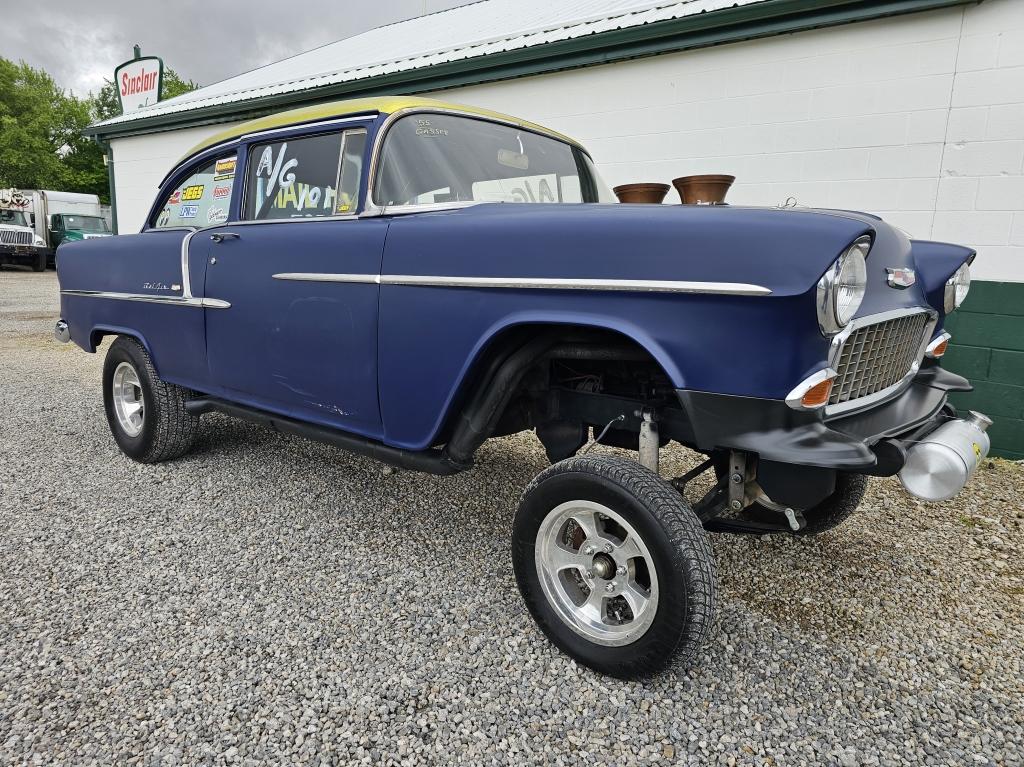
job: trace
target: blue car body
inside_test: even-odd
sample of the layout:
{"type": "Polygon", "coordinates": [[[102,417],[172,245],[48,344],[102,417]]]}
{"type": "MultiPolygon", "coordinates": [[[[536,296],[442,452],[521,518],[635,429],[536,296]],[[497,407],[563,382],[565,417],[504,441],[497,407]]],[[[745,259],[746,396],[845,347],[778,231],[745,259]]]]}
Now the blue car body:
{"type": "MultiPolygon", "coordinates": [[[[791,463],[868,470],[879,461],[872,446],[884,436],[918,426],[945,406],[945,392],[969,385],[954,375],[929,372],[928,385],[941,394],[895,423],[865,426],[867,408],[839,413],[786,410],[784,402],[798,383],[829,367],[833,342],[815,320],[819,282],[841,254],[860,238],[870,238],[866,291],[856,318],[915,310],[925,316],[928,336],[907,340],[920,349],[943,333],[945,283],[974,253],[956,245],[914,241],[874,216],[848,211],[595,203],[432,205],[394,209],[369,202],[378,149],[395,112],[433,114],[445,110],[427,100],[409,100],[394,108],[336,110],[346,129],[366,129],[366,154],[360,170],[357,206],[347,215],[257,223],[243,220],[243,185],[235,184],[222,221],[205,226],[158,229],[159,200],[141,233],[66,244],[58,252],[61,310],[72,341],[91,352],[105,335],[129,335],[146,346],[160,378],[206,396],[416,454],[448,441],[489,354],[514,335],[555,328],[595,329],[644,349],[679,395],[690,444],[701,449],[761,447],[762,456],[791,463]],[[911,271],[917,278],[907,286],[892,286],[891,270],[911,271]],[[706,407],[704,394],[738,406],[706,407]],[[762,403],[756,414],[739,413],[748,403],[762,403]],[[844,430],[839,422],[857,417],[857,426],[844,430]],[[773,454],[772,442],[789,446],[773,454]]],[[[191,154],[164,180],[159,197],[178,186],[193,168],[231,146],[241,170],[258,161],[251,149],[269,134],[242,128],[232,138],[191,154]]],[[[295,119],[268,132],[276,140],[299,139],[323,130],[322,121],[295,119]]],[[[907,379],[894,397],[919,384],[907,379]]]]}

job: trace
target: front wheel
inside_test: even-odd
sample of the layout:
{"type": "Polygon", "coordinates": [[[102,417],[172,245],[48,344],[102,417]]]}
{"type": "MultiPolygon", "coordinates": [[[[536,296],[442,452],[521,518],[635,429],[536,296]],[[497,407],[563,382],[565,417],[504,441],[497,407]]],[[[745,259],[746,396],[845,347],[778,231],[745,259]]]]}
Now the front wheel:
{"type": "Polygon", "coordinates": [[[716,597],[716,579],[711,547],[699,520],[678,492],[651,472],[630,461],[610,456],[582,456],[561,461],[540,474],[525,491],[513,525],[513,564],[517,582],[527,606],[540,628],[554,644],[586,667],[620,678],[646,677],[672,665],[683,665],[694,658],[712,630],[716,597]]]}
{"type": "Polygon", "coordinates": [[[33,271],[38,272],[42,272],[46,270],[48,260],[48,256],[45,252],[39,254],[36,259],[32,264],[33,271]]]}
{"type": "Polygon", "coordinates": [[[180,457],[191,448],[198,430],[199,419],[185,410],[186,390],[160,379],[145,348],[136,339],[120,336],[112,344],[105,358],[103,373],[104,404],[108,423],[115,440],[122,451],[131,458],[142,463],[153,463],[180,457]]]}

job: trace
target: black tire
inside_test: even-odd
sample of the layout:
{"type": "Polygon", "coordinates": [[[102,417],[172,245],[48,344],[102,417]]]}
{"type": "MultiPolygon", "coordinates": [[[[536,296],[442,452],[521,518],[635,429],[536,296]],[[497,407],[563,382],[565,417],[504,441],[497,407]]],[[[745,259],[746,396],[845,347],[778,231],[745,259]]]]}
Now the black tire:
{"type": "Polygon", "coordinates": [[[513,525],[512,556],[517,583],[530,613],[546,636],[557,646],[580,663],[602,673],[621,678],[644,678],[672,666],[683,666],[691,662],[710,635],[714,622],[717,582],[710,542],[699,520],[679,493],[659,477],[632,461],[610,456],[581,456],[563,460],[538,475],[524,492],[513,525]],[[636,638],[617,647],[594,642],[576,631],[560,615],[545,594],[535,557],[539,531],[547,514],[561,504],[577,499],[603,505],[627,520],[648,550],[657,575],[659,596],[651,624],[636,638]]]}
{"type": "Polygon", "coordinates": [[[32,264],[32,270],[35,272],[42,272],[46,270],[48,259],[48,255],[45,253],[41,253],[32,264]]]}
{"type": "Polygon", "coordinates": [[[161,380],[157,375],[149,355],[143,346],[133,338],[120,336],[112,344],[106,355],[102,379],[105,411],[110,429],[120,449],[129,457],[141,463],[154,463],[180,457],[190,450],[198,430],[199,418],[190,414],[185,408],[187,390],[161,380]],[[138,377],[143,407],[142,429],[136,436],[128,433],[119,421],[114,405],[113,382],[115,372],[121,363],[129,363],[138,377]]]}
{"type": "MultiPolygon", "coordinates": [[[[802,511],[807,526],[792,534],[799,536],[813,536],[829,531],[846,521],[854,512],[861,502],[868,486],[868,477],[864,475],[838,472],[836,476],[836,487],[834,492],[824,500],[814,506],[802,511]]],[[[744,516],[752,521],[779,520],[781,514],[755,504],[744,511],[744,516]]]]}

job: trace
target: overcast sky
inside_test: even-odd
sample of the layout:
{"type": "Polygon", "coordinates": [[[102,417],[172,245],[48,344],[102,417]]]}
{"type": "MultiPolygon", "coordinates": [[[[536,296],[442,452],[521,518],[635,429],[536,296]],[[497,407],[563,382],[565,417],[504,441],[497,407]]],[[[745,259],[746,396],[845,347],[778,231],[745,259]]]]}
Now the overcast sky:
{"type": "Polygon", "coordinates": [[[80,0],[48,0],[43,8],[31,3],[12,4],[5,10],[0,56],[17,61],[21,59],[50,73],[60,85],[82,96],[99,89],[105,79],[111,79],[116,65],[132,57],[132,44],[141,44],[144,55],[158,55],[182,77],[206,85],[271,62],[383,25],[464,4],[469,0],[376,0],[349,2],[334,0],[250,0],[229,3],[222,0],[178,0],[172,3],[126,2],[119,0],[85,3],[80,0]]]}

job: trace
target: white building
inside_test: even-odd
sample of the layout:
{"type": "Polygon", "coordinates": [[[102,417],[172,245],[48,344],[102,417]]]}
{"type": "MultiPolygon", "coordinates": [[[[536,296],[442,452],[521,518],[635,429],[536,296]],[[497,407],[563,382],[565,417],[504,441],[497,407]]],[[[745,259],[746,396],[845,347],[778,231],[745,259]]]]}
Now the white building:
{"type": "Polygon", "coordinates": [[[188,148],[232,122],[312,102],[386,93],[421,93],[511,113],[579,138],[590,149],[607,182],[662,181],[697,172],[730,173],[738,177],[728,199],[736,204],[777,205],[793,197],[799,205],[862,209],[877,213],[920,239],[952,240],[976,248],[975,286],[967,305],[951,323],[956,343],[949,363],[968,368],[979,389],[969,400],[999,418],[992,437],[1003,454],[1024,459],[1024,2],[1020,0],[683,0],[672,4],[662,0],[489,0],[383,27],[241,75],[90,129],[109,146],[117,223],[121,233],[139,230],[162,177],[188,148]]]}

